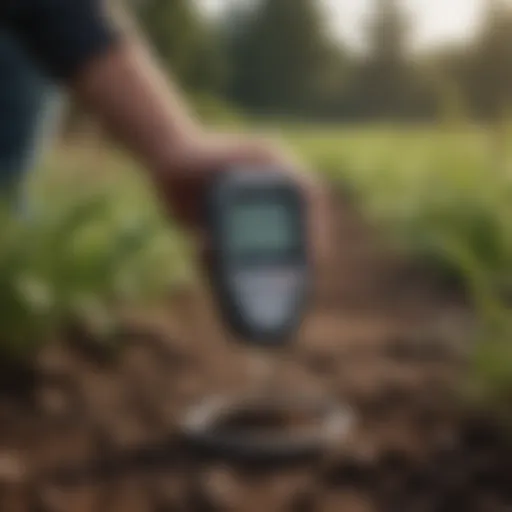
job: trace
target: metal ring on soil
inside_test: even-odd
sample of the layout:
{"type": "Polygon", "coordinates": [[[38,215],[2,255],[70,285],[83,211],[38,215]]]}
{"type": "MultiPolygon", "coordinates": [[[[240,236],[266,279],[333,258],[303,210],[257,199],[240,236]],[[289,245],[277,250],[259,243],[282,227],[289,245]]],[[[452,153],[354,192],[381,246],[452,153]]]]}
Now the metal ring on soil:
{"type": "Polygon", "coordinates": [[[334,444],[340,442],[348,435],[353,423],[353,416],[351,410],[330,400],[299,397],[273,397],[250,399],[225,396],[216,396],[205,400],[197,406],[188,411],[181,426],[184,438],[195,447],[221,457],[247,460],[284,462],[293,460],[319,457],[334,444]],[[232,429],[224,431],[217,429],[220,422],[234,413],[259,411],[269,412],[276,411],[297,410],[314,415],[320,420],[317,427],[295,435],[285,432],[249,433],[232,429]]]}

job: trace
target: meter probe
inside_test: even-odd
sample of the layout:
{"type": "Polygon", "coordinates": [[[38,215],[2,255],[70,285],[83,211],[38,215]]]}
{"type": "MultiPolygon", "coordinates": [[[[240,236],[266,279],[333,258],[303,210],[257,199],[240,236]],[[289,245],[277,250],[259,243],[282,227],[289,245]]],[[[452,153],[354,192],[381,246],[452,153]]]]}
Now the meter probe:
{"type": "Polygon", "coordinates": [[[235,458],[289,461],[296,458],[316,456],[326,450],[335,439],[349,431],[350,415],[330,398],[283,394],[278,361],[290,359],[289,347],[304,318],[311,291],[312,277],[307,224],[307,207],[303,192],[292,176],[273,168],[249,167],[234,168],[221,174],[211,186],[206,203],[206,222],[210,236],[211,255],[208,270],[212,290],[222,318],[227,329],[253,348],[253,362],[264,362],[263,367],[258,366],[258,381],[263,380],[263,389],[257,390],[257,396],[217,396],[211,397],[190,410],[183,423],[186,438],[195,445],[222,455],[235,458]],[[241,427],[223,429],[223,421],[237,416],[247,421],[252,417],[280,418],[273,428],[258,430],[258,421],[247,430],[241,427]],[[310,418],[296,431],[283,429],[278,426],[295,418],[310,418]]]}

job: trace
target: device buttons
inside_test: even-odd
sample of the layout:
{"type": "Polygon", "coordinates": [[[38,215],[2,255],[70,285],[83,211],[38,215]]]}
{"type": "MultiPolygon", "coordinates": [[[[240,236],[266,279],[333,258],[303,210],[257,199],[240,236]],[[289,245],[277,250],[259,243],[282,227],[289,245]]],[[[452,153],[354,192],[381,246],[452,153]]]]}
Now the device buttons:
{"type": "Polygon", "coordinates": [[[233,279],[233,284],[238,304],[244,317],[258,329],[270,330],[277,329],[282,325],[287,323],[289,317],[293,315],[298,289],[300,282],[296,272],[285,269],[242,271],[237,272],[233,279]]]}

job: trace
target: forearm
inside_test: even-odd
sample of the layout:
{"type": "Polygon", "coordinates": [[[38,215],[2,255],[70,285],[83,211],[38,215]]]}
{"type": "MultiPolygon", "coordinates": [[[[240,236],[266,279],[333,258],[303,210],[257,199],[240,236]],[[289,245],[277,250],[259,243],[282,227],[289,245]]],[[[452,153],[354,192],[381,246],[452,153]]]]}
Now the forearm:
{"type": "Polygon", "coordinates": [[[199,132],[200,127],[188,110],[175,85],[168,80],[145,45],[137,36],[130,36],[90,62],[74,77],[70,85],[74,93],[117,139],[139,159],[151,169],[157,169],[166,166],[176,146],[185,143],[199,132]]]}
{"type": "Polygon", "coordinates": [[[151,170],[166,164],[173,151],[178,145],[183,144],[199,129],[174,85],[165,76],[127,13],[112,0],[16,0],[16,8],[11,7],[9,16],[6,21],[45,71],[55,80],[71,89],[72,93],[97,117],[116,138],[151,170]]]}

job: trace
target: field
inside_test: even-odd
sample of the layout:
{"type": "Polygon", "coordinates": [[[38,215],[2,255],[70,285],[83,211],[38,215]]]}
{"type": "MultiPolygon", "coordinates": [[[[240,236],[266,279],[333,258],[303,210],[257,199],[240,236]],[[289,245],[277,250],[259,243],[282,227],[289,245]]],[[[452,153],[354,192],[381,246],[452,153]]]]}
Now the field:
{"type": "Polygon", "coordinates": [[[320,274],[316,299],[289,358],[281,362],[278,386],[308,391],[325,390],[354,409],[358,425],[349,438],[338,441],[327,458],[285,466],[236,463],[198,453],[181,442],[176,426],[186,408],[206,394],[244,389],[251,384],[251,355],[230,343],[196,274],[187,239],[153,206],[138,170],[119,155],[74,148],[58,150],[30,185],[31,202],[26,215],[14,220],[6,217],[2,231],[1,288],[0,300],[6,352],[0,382],[0,510],[26,511],[312,511],[506,511],[512,506],[508,436],[497,424],[507,417],[511,379],[507,300],[512,282],[512,189],[505,152],[498,153],[492,139],[482,130],[403,128],[273,128],[332,184],[332,214],[336,222],[336,254],[320,274]]]}

